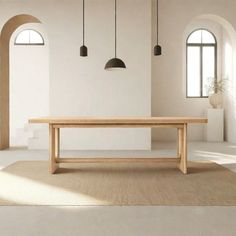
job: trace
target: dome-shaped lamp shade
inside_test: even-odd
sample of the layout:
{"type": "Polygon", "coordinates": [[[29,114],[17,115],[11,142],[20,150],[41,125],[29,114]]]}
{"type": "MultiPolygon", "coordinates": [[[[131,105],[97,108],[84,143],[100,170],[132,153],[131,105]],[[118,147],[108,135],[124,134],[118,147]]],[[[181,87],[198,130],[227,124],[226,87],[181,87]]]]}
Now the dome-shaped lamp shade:
{"type": "Polygon", "coordinates": [[[80,56],[83,57],[87,57],[88,55],[88,50],[86,46],[84,45],[80,47],[80,56]]]}
{"type": "Polygon", "coordinates": [[[154,55],[156,56],[160,56],[162,53],[162,49],[160,45],[156,45],[154,48],[154,55]]]}
{"type": "Polygon", "coordinates": [[[113,58],[111,59],[107,62],[105,66],[105,70],[110,70],[121,69],[125,69],[126,67],[125,63],[120,59],[118,58],[113,58]]]}

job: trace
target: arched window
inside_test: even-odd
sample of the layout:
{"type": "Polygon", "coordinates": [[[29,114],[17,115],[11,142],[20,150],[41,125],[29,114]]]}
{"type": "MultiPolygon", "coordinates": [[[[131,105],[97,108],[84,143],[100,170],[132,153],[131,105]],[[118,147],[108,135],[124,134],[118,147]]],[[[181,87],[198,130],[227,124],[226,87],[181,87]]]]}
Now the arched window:
{"type": "Polygon", "coordinates": [[[15,40],[15,45],[44,45],[44,40],[42,36],[39,32],[36,31],[31,29],[21,31],[16,37],[15,40]]]}
{"type": "Polygon", "coordinates": [[[217,44],[215,36],[212,33],[205,29],[198,29],[191,33],[188,37],[186,47],[187,45],[187,97],[208,97],[208,94],[206,86],[209,82],[209,78],[217,78],[217,67],[216,69],[217,61],[217,44]]]}

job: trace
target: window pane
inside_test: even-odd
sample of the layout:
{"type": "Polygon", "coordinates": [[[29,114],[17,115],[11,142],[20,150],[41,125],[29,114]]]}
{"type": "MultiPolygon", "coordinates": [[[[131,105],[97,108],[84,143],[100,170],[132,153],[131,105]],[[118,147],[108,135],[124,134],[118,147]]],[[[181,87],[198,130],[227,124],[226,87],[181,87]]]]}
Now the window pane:
{"type": "Polygon", "coordinates": [[[187,92],[187,96],[190,97],[199,97],[200,95],[200,52],[200,47],[198,47],[188,46],[187,49],[187,92]]]}
{"type": "Polygon", "coordinates": [[[24,30],[18,34],[15,40],[15,44],[17,45],[17,44],[21,45],[19,44],[25,44],[23,45],[28,44],[26,45],[35,44],[44,45],[44,41],[42,37],[38,32],[34,30],[31,30],[27,29],[29,30],[24,30]]]}
{"type": "Polygon", "coordinates": [[[201,30],[196,30],[198,31],[193,32],[188,39],[188,42],[186,43],[201,43],[201,30]]]}
{"type": "Polygon", "coordinates": [[[202,43],[207,43],[211,44],[212,43],[216,43],[215,40],[214,36],[209,32],[205,30],[202,30],[202,43]]]}
{"type": "Polygon", "coordinates": [[[208,84],[210,78],[214,78],[215,76],[215,48],[210,46],[205,46],[207,47],[203,47],[202,57],[203,63],[203,96],[208,96],[207,91],[206,85],[208,84]]]}
{"type": "Polygon", "coordinates": [[[44,42],[41,35],[37,32],[33,30],[30,30],[30,44],[43,44],[44,42]]]}
{"type": "Polygon", "coordinates": [[[23,30],[25,31],[20,32],[17,37],[15,41],[16,44],[29,44],[30,41],[29,40],[30,36],[29,38],[29,31],[27,30],[23,30]]]}

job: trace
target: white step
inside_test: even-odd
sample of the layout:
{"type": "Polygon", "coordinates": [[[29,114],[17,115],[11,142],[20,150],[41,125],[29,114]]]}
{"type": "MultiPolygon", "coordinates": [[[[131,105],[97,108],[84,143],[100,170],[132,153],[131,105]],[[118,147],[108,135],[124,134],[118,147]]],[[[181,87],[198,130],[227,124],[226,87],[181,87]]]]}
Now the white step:
{"type": "Polygon", "coordinates": [[[40,125],[35,125],[26,123],[23,127],[19,128],[16,129],[14,134],[15,135],[11,136],[11,145],[14,146],[27,146],[28,144],[28,139],[34,139],[38,137],[45,136],[45,134],[41,134],[41,133],[45,133],[47,129],[46,129],[47,127],[40,125]],[[41,131],[42,130],[44,131],[41,131]]]}

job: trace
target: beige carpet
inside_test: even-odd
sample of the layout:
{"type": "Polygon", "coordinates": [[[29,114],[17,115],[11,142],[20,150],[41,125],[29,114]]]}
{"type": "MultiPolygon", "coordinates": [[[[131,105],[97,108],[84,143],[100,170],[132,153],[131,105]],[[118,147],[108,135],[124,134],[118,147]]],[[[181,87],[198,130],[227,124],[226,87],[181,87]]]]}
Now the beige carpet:
{"type": "Polygon", "coordinates": [[[175,164],[108,164],[66,165],[55,175],[48,174],[48,163],[44,161],[18,162],[6,168],[0,172],[0,205],[147,205],[197,205],[206,206],[218,205],[227,206],[236,205],[236,174],[225,168],[213,163],[189,163],[189,175],[184,175],[177,169],[175,164]]]}

